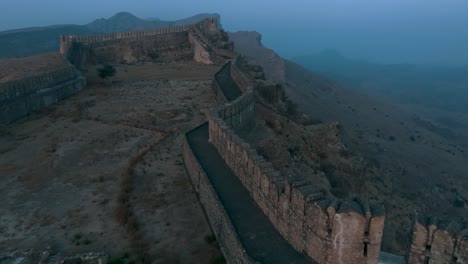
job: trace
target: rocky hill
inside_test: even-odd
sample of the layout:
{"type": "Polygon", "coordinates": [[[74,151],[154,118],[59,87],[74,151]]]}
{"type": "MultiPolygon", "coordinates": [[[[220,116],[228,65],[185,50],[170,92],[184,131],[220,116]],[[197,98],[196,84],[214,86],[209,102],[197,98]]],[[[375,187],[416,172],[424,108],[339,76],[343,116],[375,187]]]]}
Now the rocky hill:
{"type": "Polygon", "coordinates": [[[180,25],[192,24],[211,17],[219,18],[219,14],[200,14],[186,18],[174,21],[148,20],[141,19],[127,12],[121,12],[108,19],[101,18],[85,25],[56,25],[45,27],[40,27],[11,30],[0,32],[0,58],[23,56],[27,56],[42,53],[57,51],[59,48],[59,43],[58,39],[60,35],[83,35],[118,32],[141,30],[153,28],[159,28],[180,25]]]}
{"type": "Polygon", "coordinates": [[[468,149],[454,142],[446,131],[430,120],[403,110],[391,104],[346,87],[309,70],[295,63],[283,59],[261,44],[261,35],[255,32],[230,33],[230,38],[234,41],[236,50],[255,63],[259,64],[265,69],[267,77],[280,81],[290,99],[316,123],[339,122],[340,137],[347,150],[344,154],[363,158],[367,165],[360,176],[355,178],[344,177],[338,168],[328,166],[325,170],[328,179],[332,184],[332,193],[338,197],[351,197],[359,193],[366,196],[370,199],[385,204],[387,216],[384,234],[383,250],[403,254],[408,245],[414,210],[453,219],[467,219],[468,214],[463,201],[468,195],[468,168],[466,164],[468,149]],[[355,183],[363,182],[362,186],[355,183]]]}

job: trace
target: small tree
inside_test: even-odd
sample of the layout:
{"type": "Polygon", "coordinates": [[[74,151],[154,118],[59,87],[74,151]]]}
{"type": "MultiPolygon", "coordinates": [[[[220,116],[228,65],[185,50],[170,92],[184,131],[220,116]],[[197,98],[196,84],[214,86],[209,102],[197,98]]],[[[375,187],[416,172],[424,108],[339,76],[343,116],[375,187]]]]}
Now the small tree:
{"type": "Polygon", "coordinates": [[[116,71],[116,69],[111,65],[107,64],[102,67],[97,69],[98,75],[100,78],[107,79],[107,77],[111,77],[115,75],[116,71]]]}

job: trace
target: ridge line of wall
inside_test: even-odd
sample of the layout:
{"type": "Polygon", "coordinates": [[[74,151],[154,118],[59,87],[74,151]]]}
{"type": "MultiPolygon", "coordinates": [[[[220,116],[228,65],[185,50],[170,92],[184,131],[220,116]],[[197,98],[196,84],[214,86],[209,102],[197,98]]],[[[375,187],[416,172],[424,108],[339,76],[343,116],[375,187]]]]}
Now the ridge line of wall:
{"type": "Polygon", "coordinates": [[[80,76],[79,75],[74,67],[70,65],[64,68],[49,72],[44,73],[37,75],[24,78],[3,83],[0,83],[0,102],[12,100],[18,97],[24,96],[35,92],[38,90],[49,87],[72,80],[80,76]]]}
{"type": "MultiPolygon", "coordinates": [[[[151,36],[174,33],[187,32],[193,30],[204,31],[208,31],[212,30],[213,24],[218,22],[215,18],[203,20],[195,24],[191,24],[179,26],[175,26],[156,29],[152,29],[136,31],[122,32],[111,33],[90,35],[59,35],[60,47],[60,53],[65,54],[73,42],[87,43],[88,44],[108,41],[124,39],[142,39],[151,36]]],[[[219,52],[224,54],[225,52],[218,49],[219,52]]],[[[201,37],[206,39],[202,33],[201,37]]]]}
{"type": "MultiPolygon", "coordinates": [[[[379,255],[385,215],[383,207],[369,205],[363,198],[350,201],[339,201],[327,199],[313,188],[310,184],[298,182],[288,183],[284,176],[275,170],[272,165],[261,156],[247,143],[237,135],[238,131],[255,123],[255,106],[254,87],[249,80],[237,67],[238,59],[233,63],[229,62],[231,67],[230,76],[232,80],[218,80],[215,75],[213,87],[222,93],[223,82],[234,81],[244,93],[236,99],[212,110],[209,116],[209,133],[210,141],[217,149],[227,164],[239,178],[257,204],[284,238],[297,250],[306,254],[319,263],[377,263],[379,255]]],[[[220,101],[227,99],[222,97],[220,101]]]]}
{"type": "Polygon", "coordinates": [[[57,82],[46,87],[35,87],[31,92],[20,94],[7,100],[2,101],[0,107],[0,124],[8,124],[32,112],[43,108],[60,101],[80,91],[86,84],[86,77],[79,75],[70,80],[57,82]]]}

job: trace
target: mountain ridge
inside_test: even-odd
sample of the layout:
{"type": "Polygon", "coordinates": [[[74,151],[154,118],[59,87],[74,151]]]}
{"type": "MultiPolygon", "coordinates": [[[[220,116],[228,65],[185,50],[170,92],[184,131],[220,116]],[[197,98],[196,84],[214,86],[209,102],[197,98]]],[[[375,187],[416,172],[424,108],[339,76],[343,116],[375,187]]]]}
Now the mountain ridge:
{"type": "Polygon", "coordinates": [[[42,27],[31,27],[0,31],[0,58],[4,58],[22,56],[27,56],[55,51],[59,49],[59,35],[84,35],[131,31],[183,25],[196,23],[207,18],[220,18],[219,14],[213,13],[204,13],[172,21],[164,21],[160,20],[154,21],[142,19],[128,12],[120,12],[108,18],[103,18],[97,19],[87,24],[81,25],[68,24],[60,25],[54,25],[42,27]],[[35,43],[35,45],[29,45],[29,43],[35,43]]]}

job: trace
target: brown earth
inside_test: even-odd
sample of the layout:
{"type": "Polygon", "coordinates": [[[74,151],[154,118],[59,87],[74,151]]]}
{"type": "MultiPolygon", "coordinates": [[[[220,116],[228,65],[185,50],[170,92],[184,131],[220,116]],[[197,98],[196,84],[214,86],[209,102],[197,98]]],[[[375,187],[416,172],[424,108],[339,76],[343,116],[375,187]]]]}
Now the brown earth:
{"type": "Polygon", "coordinates": [[[149,64],[130,66],[116,65],[117,75],[108,80],[98,79],[94,68],[88,71],[88,87],[77,95],[55,106],[34,114],[0,130],[0,201],[0,252],[8,252],[16,249],[25,250],[31,248],[42,250],[48,247],[53,251],[70,255],[93,251],[106,251],[113,258],[129,254],[128,260],[144,257],[153,263],[206,263],[221,255],[213,241],[210,230],[184,168],[181,155],[184,133],[205,121],[207,111],[215,105],[215,99],[210,87],[213,74],[218,70],[217,66],[202,65],[191,62],[163,64],[149,64]]]}
{"type": "Polygon", "coordinates": [[[10,81],[38,75],[57,70],[63,68],[68,65],[68,63],[61,54],[57,52],[47,53],[26,57],[23,57],[0,59],[0,83],[6,82],[10,81]]]}

